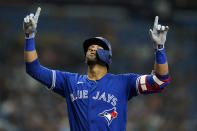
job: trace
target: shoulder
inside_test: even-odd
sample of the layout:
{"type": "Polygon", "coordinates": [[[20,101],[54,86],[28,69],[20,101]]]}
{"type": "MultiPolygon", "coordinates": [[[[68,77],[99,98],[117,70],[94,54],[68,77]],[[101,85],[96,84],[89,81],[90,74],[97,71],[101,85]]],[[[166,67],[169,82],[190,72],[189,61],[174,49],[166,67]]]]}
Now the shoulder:
{"type": "Polygon", "coordinates": [[[83,79],[85,76],[85,75],[77,73],[66,72],[64,71],[54,70],[56,71],[56,75],[58,75],[65,78],[66,79],[74,79],[72,80],[77,79],[75,80],[79,79],[83,79]]]}
{"type": "Polygon", "coordinates": [[[139,74],[131,73],[118,74],[114,74],[108,73],[110,77],[121,79],[127,79],[132,78],[136,78],[142,75],[139,74]]]}

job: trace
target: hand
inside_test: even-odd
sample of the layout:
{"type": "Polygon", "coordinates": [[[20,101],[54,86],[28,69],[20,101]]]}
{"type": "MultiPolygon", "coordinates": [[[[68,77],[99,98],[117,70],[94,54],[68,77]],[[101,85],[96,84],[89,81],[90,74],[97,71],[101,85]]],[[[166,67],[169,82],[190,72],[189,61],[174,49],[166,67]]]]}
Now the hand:
{"type": "Polygon", "coordinates": [[[23,29],[26,36],[26,39],[34,38],[35,36],[37,25],[38,20],[40,13],[41,9],[39,6],[34,17],[34,14],[32,13],[29,15],[28,15],[24,18],[23,29]]]}
{"type": "Polygon", "coordinates": [[[164,49],[164,45],[166,40],[166,36],[169,29],[169,27],[167,26],[163,26],[159,24],[158,25],[158,21],[159,17],[157,15],[155,18],[153,29],[154,30],[150,29],[149,34],[150,32],[150,36],[154,43],[157,49],[159,48],[159,46],[163,47],[158,50],[164,49]]]}

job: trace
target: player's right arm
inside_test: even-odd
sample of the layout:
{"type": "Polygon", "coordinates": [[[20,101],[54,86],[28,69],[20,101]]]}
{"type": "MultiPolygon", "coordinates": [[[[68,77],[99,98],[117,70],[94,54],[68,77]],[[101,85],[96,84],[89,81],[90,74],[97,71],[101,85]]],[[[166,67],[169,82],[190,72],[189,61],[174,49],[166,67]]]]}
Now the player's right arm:
{"type": "Polygon", "coordinates": [[[38,8],[35,15],[32,13],[24,18],[23,28],[25,35],[25,44],[24,55],[26,70],[27,73],[35,79],[37,80],[51,89],[54,89],[54,91],[64,96],[63,90],[64,90],[62,85],[64,81],[64,77],[62,72],[51,70],[47,68],[42,66],[39,62],[37,53],[35,47],[35,37],[38,19],[40,14],[41,9],[39,6],[38,8]]]}
{"type": "Polygon", "coordinates": [[[37,24],[41,9],[39,6],[38,8],[35,15],[32,12],[31,14],[26,16],[24,19],[23,25],[23,29],[25,34],[25,43],[24,56],[26,68],[26,71],[29,75],[38,80],[44,84],[48,86],[52,85],[51,84],[51,81],[52,71],[48,69],[41,66],[38,59],[37,53],[35,47],[35,36],[36,32],[37,24]]]}

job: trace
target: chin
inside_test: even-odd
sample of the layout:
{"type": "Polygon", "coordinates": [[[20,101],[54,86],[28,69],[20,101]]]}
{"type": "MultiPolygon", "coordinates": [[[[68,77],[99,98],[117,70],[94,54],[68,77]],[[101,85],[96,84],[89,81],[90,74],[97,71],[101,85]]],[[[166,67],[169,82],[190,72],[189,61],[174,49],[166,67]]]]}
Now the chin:
{"type": "Polygon", "coordinates": [[[94,64],[98,62],[98,59],[96,58],[90,58],[86,57],[86,63],[89,64],[94,64]]]}

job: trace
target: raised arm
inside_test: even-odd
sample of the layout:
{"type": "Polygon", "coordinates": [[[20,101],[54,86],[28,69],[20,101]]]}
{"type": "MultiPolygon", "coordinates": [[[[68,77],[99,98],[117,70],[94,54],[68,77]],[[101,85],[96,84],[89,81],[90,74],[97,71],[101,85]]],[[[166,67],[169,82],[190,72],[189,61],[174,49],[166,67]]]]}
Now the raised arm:
{"type": "Polygon", "coordinates": [[[154,69],[156,74],[163,75],[167,75],[168,73],[168,64],[167,59],[165,53],[164,47],[166,39],[166,37],[169,27],[167,26],[163,26],[159,24],[158,25],[158,21],[159,17],[157,15],[155,18],[153,29],[154,30],[150,29],[150,33],[151,39],[152,39],[154,43],[155,53],[155,62],[154,69]]]}
{"type": "Polygon", "coordinates": [[[38,8],[35,15],[32,13],[24,18],[23,28],[25,35],[25,43],[24,56],[26,68],[26,72],[35,79],[39,81],[45,85],[49,87],[50,87],[54,84],[52,84],[53,78],[52,79],[53,73],[53,71],[44,67],[40,65],[37,54],[35,47],[35,36],[36,32],[37,24],[41,9],[39,6],[38,8]]]}
{"type": "Polygon", "coordinates": [[[138,89],[140,94],[148,94],[155,93],[163,91],[164,87],[169,84],[170,81],[168,67],[167,57],[166,57],[164,45],[165,45],[166,37],[169,27],[167,26],[162,26],[159,24],[158,23],[158,16],[156,16],[155,19],[153,29],[154,30],[150,29],[150,36],[152,40],[154,43],[155,53],[155,57],[154,72],[150,75],[141,75],[137,81],[138,89]]]}
{"type": "Polygon", "coordinates": [[[38,58],[37,53],[35,49],[35,43],[34,39],[36,31],[38,19],[40,14],[41,9],[39,6],[38,8],[35,15],[35,17],[33,13],[30,13],[32,14],[26,16],[24,19],[23,28],[25,35],[25,43],[24,58],[26,62],[32,62],[38,58]]]}

